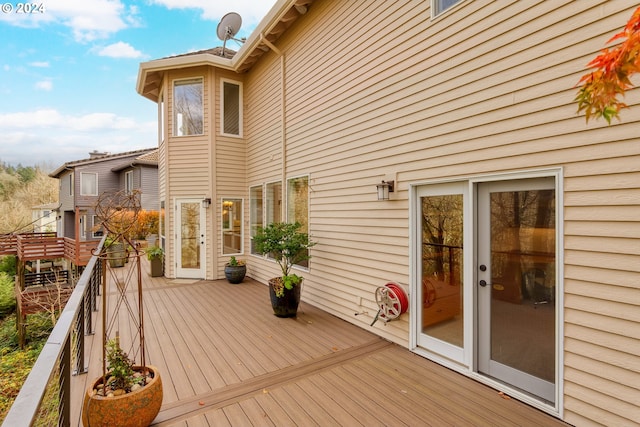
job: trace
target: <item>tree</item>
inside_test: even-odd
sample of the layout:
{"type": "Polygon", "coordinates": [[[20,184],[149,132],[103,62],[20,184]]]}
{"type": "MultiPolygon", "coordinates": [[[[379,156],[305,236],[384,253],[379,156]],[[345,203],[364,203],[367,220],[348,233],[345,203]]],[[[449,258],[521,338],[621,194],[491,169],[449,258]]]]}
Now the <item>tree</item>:
{"type": "Polygon", "coordinates": [[[640,70],[640,7],[638,7],[632,15],[623,30],[613,36],[607,43],[623,40],[613,48],[606,48],[586,66],[596,69],[582,76],[578,83],[580,88],[575,100],[578,102],[578,113],[584,111],[587,123],[591,117],[602,117],[610,124],[613,117],[619,119],[619,113],[622,108],[627,108],[626,104],[620,100],[618,96],[624,96],[626,90],[634,86],[630,80],[631,76],[640,70]]]}

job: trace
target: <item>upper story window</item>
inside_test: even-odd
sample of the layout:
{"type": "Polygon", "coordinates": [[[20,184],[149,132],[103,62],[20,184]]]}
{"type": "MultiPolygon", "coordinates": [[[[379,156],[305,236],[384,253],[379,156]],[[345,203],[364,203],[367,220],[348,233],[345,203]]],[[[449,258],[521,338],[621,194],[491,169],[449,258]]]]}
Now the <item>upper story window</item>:
{"type": "Polygon", "coordinates": [[[98,196],[98,177],[97,173],[81,173],[80,180],[80,187],[82,196],[98,196]]]}
{"type": "Polygon", "coordinates": [[[69,196],[73,196],[74,194],[74,174],[72,171],[68,176],[68,180],[67,182],[69,190],[69,196]]]}
{"type": "Polygon", "coordinates": [[[193,78],[195,79],[181,80],[174,81],[174,99],[173,136],[201,135],[204,133],[203,112],[203,78],[193,78]]]}
{"type": "Polygon", "coordinates": [[[125,173],[125,190],[126,194],[130,194],[132,193],[134,188],[133,185],[133,171],[128,171],[126,172],[125,173]]]}
{"type": "Polygon", "coordinates": [[[432,9],[433,11],[432,16],[436,16],[442,13],[450,8],[456,4],[462,1],[463,0],[432,0],[432,9]]]}
{"type": "Polygon", "coordinates": [[[221,79],[221,132],[223,135],[236,136],[242,137],[242,87],[240,83],[228,80],[221,79]]]}

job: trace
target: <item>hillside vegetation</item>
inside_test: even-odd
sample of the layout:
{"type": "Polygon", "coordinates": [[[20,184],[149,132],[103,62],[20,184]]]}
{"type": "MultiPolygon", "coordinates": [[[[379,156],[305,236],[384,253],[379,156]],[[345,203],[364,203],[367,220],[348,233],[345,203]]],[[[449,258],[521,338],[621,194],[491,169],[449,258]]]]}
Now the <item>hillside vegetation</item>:
{"type": "Polygon", "coordinates": [[[58,200],[58,180],[49,177],[47,173],[41,167],[24,167],[20,165],[15,167],[0,163],[0,234],[24,231],[32,231],[32,207],[43,204],[51,203],[58,200]]]}

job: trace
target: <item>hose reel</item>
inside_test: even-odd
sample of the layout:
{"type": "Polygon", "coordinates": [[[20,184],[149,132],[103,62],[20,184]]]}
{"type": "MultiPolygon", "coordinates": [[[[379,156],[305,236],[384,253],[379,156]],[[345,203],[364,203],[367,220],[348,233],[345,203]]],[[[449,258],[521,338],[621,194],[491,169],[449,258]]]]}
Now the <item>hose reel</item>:
{"type": "Polygon", "coordinates": [[[406,312],[408,308],[408,298],[401,286],[394,282],[389,282],[384,286],[378,287],[375,292],[376,304],[378,305],[379,309],[371,325],[372,327],[380,317],[385,323],[389,321],[397,318],[402,314],[406,312]]]}

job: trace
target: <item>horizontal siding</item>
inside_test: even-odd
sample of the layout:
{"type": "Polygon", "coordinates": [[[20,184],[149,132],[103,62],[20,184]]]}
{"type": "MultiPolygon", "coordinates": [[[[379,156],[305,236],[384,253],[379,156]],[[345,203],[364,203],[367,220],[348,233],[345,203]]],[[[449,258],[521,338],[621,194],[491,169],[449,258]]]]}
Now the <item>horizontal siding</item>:
{"type": "MultiPolygon", "coordinates": [[[[625,100],[632,108],[622,112],[623,121],[610,126],[598,121],[585,125],[584,117],[576,115],[575,86],[587,63],[603,46],[605,41],[624,25],[636,4],[631,1],[538,1],[464,2],[438,19],[430,20],[429,2],[384,2],[316,1],[277,43],[284,55],[286,111],[286,176],[310,174],[310,231],[317,242],[305,281],[304,298],[313,304],[406,346],[408,338],[407,316],[393,323],[368,326],[376,312],[374,289],[390,280],[408,284],[409,248],[408,185],[431,180],[519,170],[563,167],[565,332],[565,420],[580,425],[598,423],[627,425],[637,415],[640,371],[636,331],[640,329],[640,214],[640,158],[639,121],[633,111],[639,107],[640,91],[630,90],[625,100]],[[391,175],[396,179],[395,201],[377,202],[374,184],[391,175]]],[[[281,165],[280,102],[281,58],[270,51],[246,77],[248,184],[279,178],[281,165]]],[[[252,256],[249,271],[262,281],[277,273],[272,263],[252,256]]]]}

